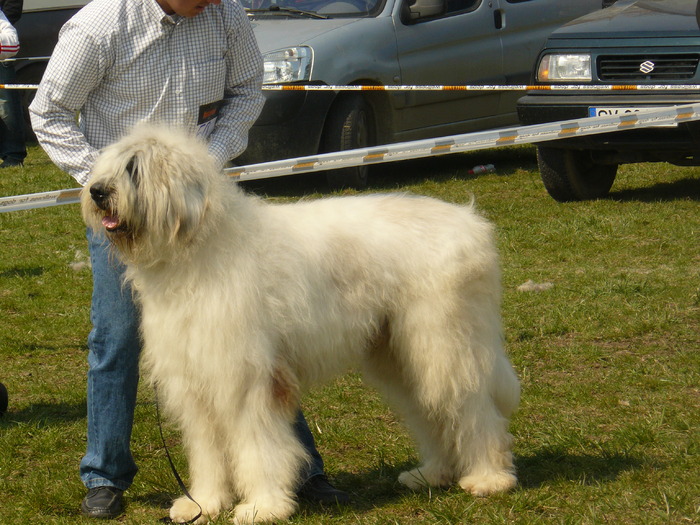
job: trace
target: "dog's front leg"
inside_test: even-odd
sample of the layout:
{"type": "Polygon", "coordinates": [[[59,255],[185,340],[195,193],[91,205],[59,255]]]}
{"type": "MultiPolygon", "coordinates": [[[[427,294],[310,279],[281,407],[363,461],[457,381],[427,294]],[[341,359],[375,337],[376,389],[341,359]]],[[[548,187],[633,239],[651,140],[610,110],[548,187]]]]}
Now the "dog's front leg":
{"type": "Polygon", "coordinates": [[[193,501],[185,495],[174,501],[170,511],[170,517],[175,524],[189,522],[201,512],[201,516],[194,523],[201,524],[216,518],[220,512],[229,506],[232,499],[229,488],[228,462],[225,456],[224,448],[217,438],[218,434],[207,407],[197,402],[196,396],[192,395],[182,399],[181,414],[179,421],[188,458],[190,478],[190,491],[193,501]]]}
{"type": "Polygon", "coordinates": [[[277,368],[271,378],[264,378],[257,384],[250,383],[243,409],[236,419],[238,425],[235,431],[236,439],[229,450],[229,455],[233,458],[234,484],[241,500],[234,510],[234,523],[245,524],[286,520],[296,511],[295,489],[298,484],[301,471],[308,462],[307,454],[294,432],[293,421],[298,405],[296,390],[292,387],[289,378],[277,368]]]}
{"type": "Polygon", "coordinates": [[[170,519],[176,523],[184,523],[189,522],[200,513],[201,506],[201,516],[193,523],[200,524],[206,523],[216,518],[222,510],[228,507],[231,498],[226,490],[227,482],[224,470],[227,464],[224,458],[217,453],[216,457],[206,457],[209,451],[204,451],[204,454],[197,454],[190,450],[188,454],[190,465],[190,474],[191,484],[190,493],[192,497],[183,496],[175,500],[170,510],[170,519]],[[211,467],[204,467],[208,463],[211,467]],[[202,474],[208,470],[209,474],[202,474]]]}

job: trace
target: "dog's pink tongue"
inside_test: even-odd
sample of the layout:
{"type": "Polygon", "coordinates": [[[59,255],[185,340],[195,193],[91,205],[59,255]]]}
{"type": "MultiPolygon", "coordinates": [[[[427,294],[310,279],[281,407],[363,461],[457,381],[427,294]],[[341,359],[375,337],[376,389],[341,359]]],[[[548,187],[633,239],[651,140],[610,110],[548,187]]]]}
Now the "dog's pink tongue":
{"type": "Polygon", "coordinates": [[[102,223],[104,227],[108,230],[111,230],[117,228],[119,224],[119,219],[115,216],[106,216],[102,218],[102,223]]]}

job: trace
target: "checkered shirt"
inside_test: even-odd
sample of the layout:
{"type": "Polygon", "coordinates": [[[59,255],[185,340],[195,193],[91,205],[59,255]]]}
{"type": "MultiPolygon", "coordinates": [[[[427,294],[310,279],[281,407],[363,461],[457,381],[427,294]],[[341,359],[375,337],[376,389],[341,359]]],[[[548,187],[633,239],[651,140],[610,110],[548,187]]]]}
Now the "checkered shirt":
{"type": "Polygon", "coordinates": [[[155,0],[93,0],[64,25],[30,110],[33,128],[40,143],[54,162],[84,186],[99,150],[120,138],[137,122],[142,121],[181,125],[196,129],[201,107],[210,103],[225,100],[209,138],[209,151],[221,166],[244,151],[247,144],[248,131],[259,114],[264,101],[261,90],[262,78],[262,58],[244,10],[235,0],[224,0],[218,5],[210,4],[202,13],[190,18],[166,15],[155,0]]]}

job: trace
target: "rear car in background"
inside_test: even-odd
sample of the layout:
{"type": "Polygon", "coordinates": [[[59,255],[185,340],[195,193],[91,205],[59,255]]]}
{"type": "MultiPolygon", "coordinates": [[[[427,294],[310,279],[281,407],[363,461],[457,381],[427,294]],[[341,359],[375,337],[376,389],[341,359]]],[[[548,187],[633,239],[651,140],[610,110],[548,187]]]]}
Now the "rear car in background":
{"type": "MultiPolygon", "coordinates": [[[[24,0],[22,17],[16,25],[20,41],[20,51],[16,58],[15,67],[17,74],[17,84],[39,84],[48,60],[58,39],[58,33],[63,24],[90,0],[24,0]]],[[[26,109],[33,98],[34,90],[22,90],[22,96],[27,125],[30,131],[29,118],[26,109]]],[[[30,132],[27,136],[34,136],[30,132]]]]}
{"type": "MultiPolygon", "coordinates": [[[[700,85],[700,3],[696,0],[619,0],[610,7],[569,22],[550,36],[538,58],[534,74],[533,84],[622,85],[700,85]]],[[[540,173],[548,193],[557,201],[573,201],[604,197],[610,191],[620,164],[626,163],[663,161],[679,165],[700,165],[700,122],[694,121],[671,127],[655,127],[563,139],[540,144],[537,148],[540,173]]],[[[636,91],[531,91],[518,101],[518,113],[522,124],[534,124],[603,115],[618,115],[700,102],[700,91],[687,89],[636,91]]]]}

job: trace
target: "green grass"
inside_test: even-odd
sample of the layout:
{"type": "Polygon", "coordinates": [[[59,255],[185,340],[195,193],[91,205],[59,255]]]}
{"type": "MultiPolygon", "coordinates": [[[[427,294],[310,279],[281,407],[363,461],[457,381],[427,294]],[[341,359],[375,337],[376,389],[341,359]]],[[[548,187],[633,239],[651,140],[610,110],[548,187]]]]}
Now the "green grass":
{"type": "MultiPolygon", "coordinates": [[[[351,508],[323,510],[304,505],[292,521],[299,524],[341,523],[364,524],[462,523],[661,524],[700,523],[700,213],[700,169],[654,164],[623,166],[609,199],[560,205],[547,196],[539,179],[531,146],[454,155],[388,165],[373,180],[371,191],[410,191],[462,203],[474,198],[479,209],[497,225],[503,270],[503,312],[509,353],[523,384],[522,404],[511,425],[520,484],[512,493],[477,500],[455,488],[412,494],[395,483],[399,472],[417,461],[415,449],[401,424],[356,374],[350,374],[304,397],[304,409],[333,481],[353,496],[351,508]],[[465,173],[470,166],[493,162],[498,172],[474,177],[465,173]],[[554,285],[541,293],[517,291],[526,280],[554,285]]],[[[76,205],[0,214],[0,379],[10,392],[10,412],[0,420],[0,523],[88,524],[77,512],[84,490],[78,478],[78,464],[85,447],[85,408],[86,340],[89,329],[90,271],[79,264],[87,259],[84,228],[76,205]]],[[[131,524],[154,523],[167,514],[167,503],[179,492],[161,448],[151,391],[140,388],[132,448],[141,470],[128,494],[128,512],[118,521],[131,524]]],[[[73,184],[34,146],[24,169],[7,169],[0,172],[0,196],[67,188],[73,184]]],[[[317,197],[325,191],[318,175],[246,184],[246,188],[274,200],[317,197]]],[[[180,472],[187,473],[177,431],[166,425],[166,437],[180,472]]]]}

